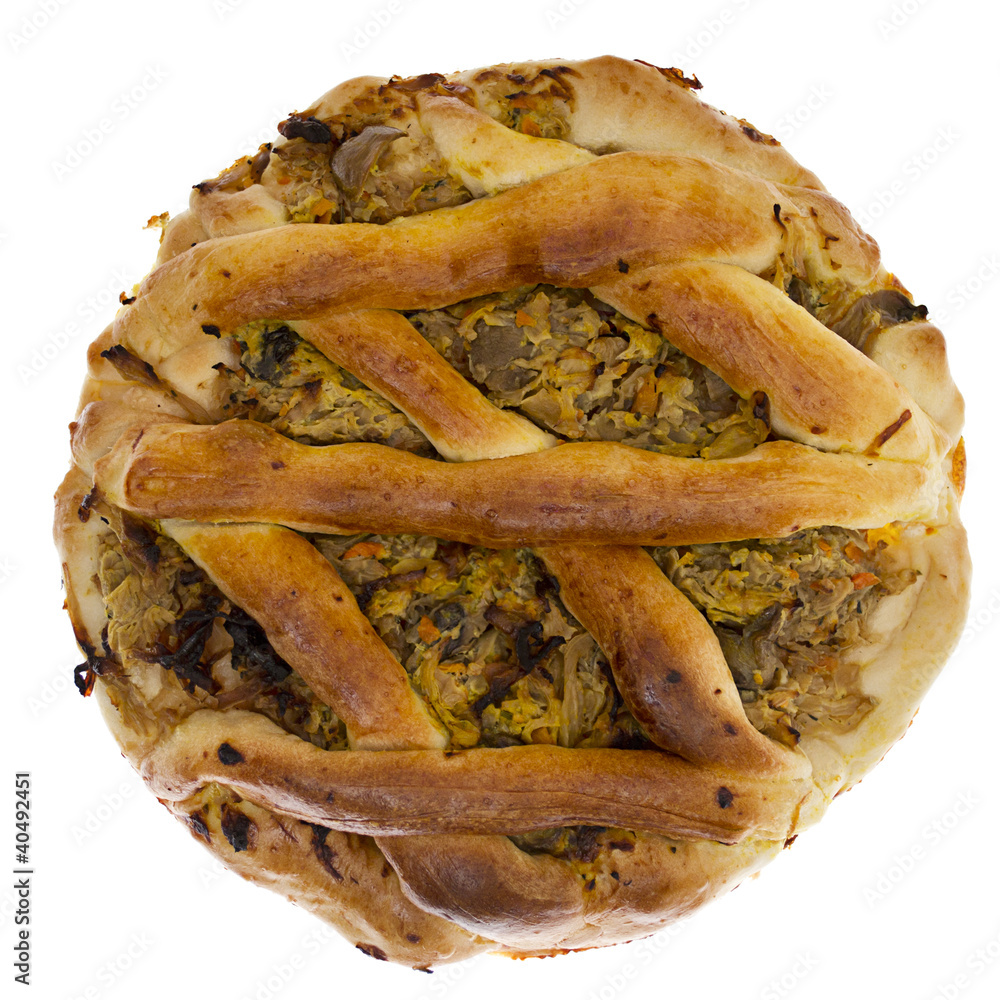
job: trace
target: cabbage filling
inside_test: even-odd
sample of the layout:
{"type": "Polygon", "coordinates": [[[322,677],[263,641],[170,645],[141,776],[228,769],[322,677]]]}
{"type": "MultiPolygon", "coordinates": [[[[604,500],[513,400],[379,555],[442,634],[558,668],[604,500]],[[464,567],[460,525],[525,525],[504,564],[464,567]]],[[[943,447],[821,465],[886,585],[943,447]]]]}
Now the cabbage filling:
{"type": "MultiPolygon", "coordinates": [[[[539,285],[465,301],[445,308],[407,314],[427,342],[500,408],[510,408],[563,440],[614,441],[674,456],[716,459],[744,455],[770,436],[766,405],[740,397],[715,373],[676,349],[660,335],[630,321],[586,291],[539,285]]],[[[293,439],[314,445],[369,440],[434,458],[436,453],[410,418],[286,327],[254,322],[233,332],[241,353],[239,369],[219,366],[229,385],[225,414],[264,422],[293,439]]]]}
{"type": "Polygon", "coordinates": [[[649,742],[619,696],[607,660],[591,636],[560,603],[557,586],[529,549],[495,550],[438,540],[430,536],[320,536],[313,541],[351,590],[364,614],[410,676],[410,681],[448,731],[452,747],[500,747],[530,743],[577,747],[645,747],[649,742]]]}
{"type": "MultiPolygon", "coordinates": [[[[541,743],[569,747],[650,748],[652,744],[623,703],[603,652],[559,600],[559,588],[529,549],[493,550],[422,536],[357,535],[348,537],[314,536],[312,542],[333,565],[434,716],[446,727],[452,749],[541,743]]],[[[752,725],[790,747],[813,727],[847,732],[874,707],[857,689],[857,669],[844,654],[866,641],[866,620],[882,597],[902,591],[916,577],[912,571],[886,572],[879,552],[892,540],[886,531],[862,533],[831,527],[799,532],[790,538],[650,549],[653,558],[714,627],[752,725]]],[[[172,540],[127,514],[108,507],[98,576],[108,615],[104,641],[111,657],[90,659],[128,726],[152,737],[163,723],[176,725],[197,708],[239,708],[262,713],[290,733],[328,750],[347,749],[346,727],[294,669],[277,655],[259,625],[223,595],[172,540]]],[[[614,862],[614,852],[634,850],[634,833],[598,827],[575,826],[527,833],[510,838],[523,850],[562,858],[588,881],[614,862]]]]}
{"type": "Polygon", "coordinates": [[[113,659],[98,669],[126,723],[140,733],[155,735],[162,720],[173,727],[198,708],[239,708],[262,713],[290,733],[328,750],[347,748],[346,727],[329,706],[319,700],[299,674],[275,653],[261,627],[241,609],[234,606],[170,538],[155,531],[154,527],[113,508],[101,509],[111,526],[101,541],[98,578],[108,618],[103,640],[113,659]]]}
{"type": "Polygon", "coordinates": [[[426,457],[436,457],[436,453],[420,430],[400,411],[287,327],[252,322],[234,333],[241,353],[239,369],[218,366],[220,373],[227,379],[229,391],[223,410],[227,416],[247,418],[270,425],[274,430],[305,444],[331,444],[358,441],[381,443],[426,457]]]}
{"type": "Polygon", "coordinates": [[[845,654],[869,638],[865,623],[882,597],[902,592],[917,576],[914,570],[886,571],[879,552],[887,546],[886,531],[858,532],[836,527],[801,531],[786,538],[651,549],[651,553],[671,581],[702,612],[713,627],[742,698],[750,722],[764,734],[793,747],[802,734],[817,728],[843,732],[854,728],[874,706],[871,699],[858,693],[857,666],[845,654]]]}
{"type": "Polygon", "coordinates": [[[615,441],[671,455],[708,458],[733,457],[747,453],[768,437],[769,427],[761,407],[738,396],[721,378],[671,345],[663,337],[630,320],[585,290],[540,285],[465,301],[443,309],[409,313],[410,320],[439,353],[498,406],[513,409],[562,439],[615,441]]]}

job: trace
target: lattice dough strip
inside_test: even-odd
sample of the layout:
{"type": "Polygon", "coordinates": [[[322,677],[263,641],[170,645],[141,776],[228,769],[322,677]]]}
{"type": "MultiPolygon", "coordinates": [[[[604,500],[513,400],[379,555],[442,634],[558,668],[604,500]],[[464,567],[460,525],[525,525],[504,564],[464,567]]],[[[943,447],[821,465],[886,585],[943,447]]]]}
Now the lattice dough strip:
{"type": "Polygon", "coordinates": [[[291,328],[333,361],[402,410],[429,438],[440,455],[450,460],[489,459],[542,450],[556,444],[558,440],[518,414],[498,409],[433,349],[401,314],[392,310],[361,310],[354,312],[332,312],[288,324],[291,328]]]}
{"type": "MultiPolygon", "coordinates": [[[[734,844],[749,837],[784,840],[796,808],[810,787],[802,777],[781,782],[720,768],[698,766],[658,750],[576,749],[531,744],[500,749],[481,748],[459,752],[432,750],[381,750],[327,751],[288,733],[256,712],[199,710],[180,723],[144,760],[142,775],[161,799],[182,800],[211,780],[233,787],[246,797],[291,816],[342,830],[385,837],[461,833],[506,835],[564,825],[587,824],[642,829],[677,838],[706,838],[734,844]],[[244,760],[223,764],[218,749],[225,742],[244,760]]],[[[222,751],[228,761],[236,755],[222,751]]]]}
{"type": "Polygon", "coordinates": [[[594,638],[611,663],[619,693],[652,741],[692,762],[782,779],[791,775],[809,775],[809,762],[803,755],[796,755],[759,732],[749,723],[729,668],[710,625],[666,577],[649,554],[640,548],[619,546],[562,546],[535,550],[560,583],[560,598],[594,638]]]}
{"type": "Polygon", "coordinates": [[[940,460],[952,443],[934,426],[909,393],[882,368],[821,323],[772,284],[740,268],[710,261],[659,266],[621,276],[593,289],[594,294],[634,320],[654,328],[680,350],[709,367],[746,399],[763,390],[769,398],[771,423],[778,434],[820,449],[879,455],[885,458],[933,463],[940,460]]]}
{"type": "Polygon", "coordinates": [[[523,185],[540,177],[592,161],[594,154],[570,143],[527,135],[514,131],[457,98],[422,94],[415,97],[419,123],[434,143],[438,152],[474,196],[492,195],[509,188],[523,185]]]}
{"type": "Polygon", "coordinates": [[[160,528],[174,539],[234,603],[252,616],[264,629],[274,649],[299,672],[314,692],[347,724],[350,746],[357,749],[393,749],[434,748],[446,746],[447,736],[431,719],[424,703],[413,690],[403,669],[359,610],[355,598],[328,561],[308,541],[290,530],[270,524],[211,526],[163,520],[160,528]]]}
{"type": "Polygon", "coordinates": [[[633,269],[681,260],[719,260],[760,274],[773,266],[782,252],[812,276],[865,285],[877,276],[880,258],[873,242],[861,232],[841,204],[819,191],[778,187],[747,174],[700,159],[661,154],[619,152],[514,189],[454,208],[399,219],[383,226],[286,226],[200,244],[159,266],[143,282],[135,302],[121,310],[115,320],[116,341],[155,366],[181,348],[202,340],[205,323],[229,331],[252,319],[302,319],[323,309],[393,308],[438,308],[462,299],[539,282],[581,287],[608,281],[626,267],[633,269]],[[580,210],[567,219],[560,207],[573,202],[580,210]]]}
{"type": "Polygon", "coordinates": [[[262,425],[235,421],[209,426],[151,426],[135,441],[124,439],[95,467],[96,482],[111,501],[142,516],[213,521],[273,522],[311,533],[418,533],[492,547],[568,543],[654,545],[733,541],[751,537],[783,537],[803,528],[833,524],[860,529],[880,526],[895,520],[933,519],[938,513],[938,472],[918,465],[822,452],[791,442],[768,442],[739,458],[695,461],[605,442],[565,444],[539,453],[481,462],[443,463],[396,450],[388,464],[385,446],[373,444],[301,445],[262,425]]]}

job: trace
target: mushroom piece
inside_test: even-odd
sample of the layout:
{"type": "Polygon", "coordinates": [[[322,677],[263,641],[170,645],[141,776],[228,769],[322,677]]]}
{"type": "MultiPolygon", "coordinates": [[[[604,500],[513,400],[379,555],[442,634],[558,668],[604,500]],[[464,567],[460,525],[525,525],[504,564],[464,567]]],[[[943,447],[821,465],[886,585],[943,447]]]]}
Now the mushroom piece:
{"type": "Polygon", "coordinates": [[[357,135],[343,142],[335,151],[331,160],[333,174],[343,191],[351,197],[358,197],[366,179],[377,160],[393,141],[407,133],[391,126],[373,125],[365,128],[357,135]]]}

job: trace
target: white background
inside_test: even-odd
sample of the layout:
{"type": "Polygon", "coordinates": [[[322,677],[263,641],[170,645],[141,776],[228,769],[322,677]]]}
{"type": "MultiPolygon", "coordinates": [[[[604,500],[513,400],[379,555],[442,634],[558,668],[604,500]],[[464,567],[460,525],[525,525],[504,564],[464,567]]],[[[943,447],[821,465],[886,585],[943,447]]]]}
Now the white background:
{"type": "Polygon", "coordinates": [[[14,0],[0,14],[0,96],[5,114],[0,250],[4,295],[2,382],[4,419],[0,584],[5,658],[0,873],[13,869],[13,771],[31,770],[33,782],[32,986],[12,985],[12,877],[0,874],[0,976],[5,996],[117,998],[426,997],[682,997],[687,998],[994,997],[1000,994],[1000,878],[997,871],[996,691],[1000,550],[990,524],[996,486],[998,260],[996,7],[968,0],[796,3],[768,0],[659,4],[604,0],[464,4],[395,0],[384,24],[370,18],[390,4],[194,0],[154,5],[111,0],[14,0]],[[276,121],[348,76],[451,70],[513,59],[592,56],[606,52],[679,67],[702,78],[705,99],[776,135],[847,204],[879,240],[885,259],[947,332],[955,375],[967,398],[970,471],[965,511],[977,563],[970,629],[909,732],[877,770],[762,874],[675,931],[615,949],[523,963],[489,957],[429,976],[367,959],[305,912],[225,871],[143,789],[105,730],[95,707],[72,690],[71,667],[80,659],[62,610],[58,563],[50,541],[51,494],[67,465],[67,433],[83,371],[85,346],[113,316],[119,292],[141,277],[155,254],[156,236],[141,229],[149,215],[183,210],[189,188],[271,137],[276,121]]]}

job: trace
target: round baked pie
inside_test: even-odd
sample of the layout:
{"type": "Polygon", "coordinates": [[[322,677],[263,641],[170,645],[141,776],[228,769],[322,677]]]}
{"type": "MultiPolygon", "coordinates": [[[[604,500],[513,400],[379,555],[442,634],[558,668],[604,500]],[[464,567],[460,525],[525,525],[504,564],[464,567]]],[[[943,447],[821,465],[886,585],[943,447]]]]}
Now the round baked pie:
{"type": "Polygon", "coordinates": [[[444,76],[349,80],[279,125],[280,138],[193,189],[189,211],[166,221],[155,266],[93,346],[72,438],[74,466],[58,491],[56,531],[75,636],[86,656],[76,675],[149,788],[225,865],[313,910],[371,956],[422,967],[488,950],[536,956],[638,938],[705,903],[760,868],[878,760],[904,730],[959,633],[967,602],[968,557],[957,508],[963,480],[962,401],[948,373],[943,339],[845,209],[770,136],[699,101],[697,80],[637,61],[606,57],[580,62],[510,64],[444,76]]]}

